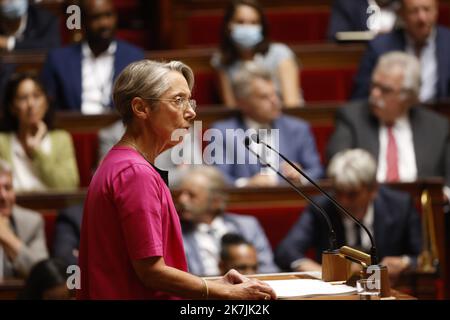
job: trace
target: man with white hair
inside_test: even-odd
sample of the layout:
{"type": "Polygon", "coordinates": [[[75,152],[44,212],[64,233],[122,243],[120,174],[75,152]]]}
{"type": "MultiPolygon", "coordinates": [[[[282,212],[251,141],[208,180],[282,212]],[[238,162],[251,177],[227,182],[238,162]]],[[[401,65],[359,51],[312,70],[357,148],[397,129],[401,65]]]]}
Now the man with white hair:
{"type": "Polygon", "coordinates": [[[448,98],[450,94],[450,29],[438,25],[438,0],[401,0],[399,14],[403,27],[377,37],[368,43],[368,48],[361,61],[359,70],[355,80],[355,85],[352,98],[356,99],[367,98],[370,91],[370,80],[372,72],[380,57],[387,52],[396,51],[402,51],[415,56],[420,60],[422,84],[420,92],[420,101],[425,102],[448,98]]]}
{"type": "MultiPolygon", "coordinates": [[[[336,200],[370,230],[373,234],[381,263],[387,266],[390,274],[394,278],[408,268],[413,268],[416,264],[418,256],[421,250],[421,230],[419,216],[409,194],[392,190],[384,186],[378,186],[376,179],[376,162],[368,152],[361,149],[352,149],[340,152],[334,156],[329,165],[327,173],[332,182],[336,200]]],[[[329,232],[328,227],[320,213],[310,205],[304,212],[277,249],[275,257],[276,261],[282,268],[300,271],[313,271],[320,270],[321,253],[329,248],[329,232]],[[316,248],[316,260],[306,258],[306,251],[311,248],[316,248]]],[[[317,201],[328,214],[336,232],[338,246],[347,245],[368,252],[371,244],[368,235],[355,223],[344,215],[325,197],[320,197],[317,201]]]]}
{"type": "Polygon", "coordinates": [[[354,102],[342,108],[337,112],[334,132],[327,146],[327,155],[329,159],[339,151],[350,148],[361,148],[370,152],[378,161],[377,178],[378,182],[411,182],[423,177],[444,177],[446,186],[444,191],[449,198],[450,174],[450,158],[449,123],[447,119],[423,107],[418,104],[418,96],[420,89],[420,67],[416,58],[401,52],[392,52],[381,56],[372,76],[369,101],[362,101],[354,102]]]}
{"type": "Polygon", "coordinates": [[[12,182],[12,173],[10,165],[5,161],[0,159],[0,280],[3,278],[26,278],[34,264],[48,257],[48,253],[45,240],[44,225],[42,217],[38,213],[20,207],[15,204],[16,198],[12,182]]]}

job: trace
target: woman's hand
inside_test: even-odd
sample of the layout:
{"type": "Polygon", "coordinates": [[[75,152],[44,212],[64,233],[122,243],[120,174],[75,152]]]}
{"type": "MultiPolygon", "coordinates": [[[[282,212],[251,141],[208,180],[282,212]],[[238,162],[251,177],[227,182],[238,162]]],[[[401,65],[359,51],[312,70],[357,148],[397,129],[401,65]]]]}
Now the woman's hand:
{"type": "Polygon", "coordinates": [[[262,281],[246,277],[241,274],[232,268],[231,270],[226,273],[218,282],[222,282],[224,284],[232,285],[231,295],[231,299],[258,300],[263,300],[276,299],[276,295],[272,288],[267,284],[262,281]]]}
{"type": "Polygon", "coordinates": [[[35,130],[29,131],[26,136],[25,139],[25,150],[27,154],[30,158],[33,158],[35,152],[40,146],[44,137],[46,134],[48,130],[47,126],[44,121],[40,121],[36,126],[35,130]],[[31,133],[34,132],[34,134],[31,133]]]}

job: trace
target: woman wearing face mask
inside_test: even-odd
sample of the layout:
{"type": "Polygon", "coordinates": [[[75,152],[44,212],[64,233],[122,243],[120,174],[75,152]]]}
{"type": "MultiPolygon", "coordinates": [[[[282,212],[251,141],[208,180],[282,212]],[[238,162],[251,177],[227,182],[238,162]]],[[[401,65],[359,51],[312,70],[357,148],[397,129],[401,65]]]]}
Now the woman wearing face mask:
{"type": "Polygon", "coordinates": [[[45,10],[33,5],[29,5],[28,0],[0,0],[0,51],[9,51],[27,49],[48,49],[60,46],[60,36],[58,22],[57,18],[45,10]]]}
{"type": "Polygon", "coordinates": [[[2,129],[7,132],[0,134],[0,158],[10,163],[13,168],[13,182],[15,191],[39,191],[51,189],[69,190],[78,188],[79,178],[73,144],[70,136],[67,132],[60,130],[51,130],[52,113],[47,95],[42,85],[32,74],[14,74],[7,84],[3,104],[3,118],[2,129]]]}
{"type": "Polygon", "coordinates": [[[286,45],[279,43],[270,43],[268,39],[267,21],[257,0],[234,0],[228,6],[225,12],[221,40],[220,51],[213,56],[211,63],[218,72],[221,93],[224,104],[231,108],[235,107],[236,103],[232,88],[233,78],[245,62],[252,61],[260,64],[271,73],[275,84],[285,107],[297,107],[303,105],[299,81],[297,59],[295,55],[286,45]]]}

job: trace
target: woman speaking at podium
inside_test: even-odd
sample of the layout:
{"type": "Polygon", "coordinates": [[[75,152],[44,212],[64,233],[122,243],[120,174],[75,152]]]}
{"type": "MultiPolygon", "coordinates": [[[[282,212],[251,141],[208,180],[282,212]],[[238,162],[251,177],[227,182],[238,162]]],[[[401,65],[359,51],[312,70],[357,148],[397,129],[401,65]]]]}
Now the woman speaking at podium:
{"type": "Polygon", "coordinates": [[[113,87],[113,101],[126,127],[126,131],[122,138],[108,153],[97,170],[91,182],[85,202],[79,258],[81,273],[81,287],[77,292],[78,299],[174,299],[181,298],[204,299],[275,299],[275,294],[269,286],[257,280],[251,280],[232,270],[218,281],[206,280],[188,273],[179,220],[167,184],[167,172],[159,171],[153,164],[159,154],[181,142],[195,116],[195,101],[190,98],[194,80],[192,70],[186,65],[177,61],[164,63],[142,60],[129,65],[118,77],[113,87]],[[172,140],[173,134],[181,138],[172,140]]]}

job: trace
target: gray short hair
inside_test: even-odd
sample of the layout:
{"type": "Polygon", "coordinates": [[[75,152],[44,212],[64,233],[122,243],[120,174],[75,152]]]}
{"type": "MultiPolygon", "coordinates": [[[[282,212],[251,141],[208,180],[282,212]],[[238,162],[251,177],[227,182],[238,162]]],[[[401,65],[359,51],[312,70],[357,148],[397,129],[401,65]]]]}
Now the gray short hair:
{"type": "Polygon", "coordinates": [[[208,196],[210,200],[213,198],[217,198],[221,200],[220,208],[219,206],[218,211],[220,212],[224,212],[226,208],[227,200],[227,196],[224,190],[227,186],[227,182],[224,176],[220,170],[213,166],[202,165],[198,165],[191,168],[182,179],[182,181],[189,181],[189,178],[195,176],[199,175],[205,177],[208,182],[204,187],[208,190],[208,196]]]}
{"type": "Polygon", "coordinates": [[[199,165],[197,166],[193,166],[185,175],[182,180],[186,180],[195,175],[200,175],[204,177],[208,180],[208,185],[204,186],[211,192],[221,192],[227,185],[226,179],[220,170],[213,166],[203,165],[199,165]]]}
{"type": "Polygon", "coordinates": [[[412,55],[399,51],[393,51],[384,54],[380,57],[378,62],[374,70],[374,73],[380,70],[384,71],[388,71],[396,67],[400,67],[403,72],[403,83],[402,88],[411,91],[417,98],[420,94],[421,80],[421,70],[420,63],[416,57],[412,55]]]}
{"type": "Polygon", "coordinates": [[[370,153],[362,149],[348,149],[337,153],[331,160],[328,167],[328,177],[332,179],[334,187],[339,190],[351,190],[358,189],[362,187],[366,187],[371,188],[375,186],[376,180],[377,167],[376,162],[370,153]]]}
{"type": "Polygon", "coordinates": [[[251,86],[253,79],[262,79],[268,81],[272,81],[272,78],[270,72],[257,64],[253,62],[246,62],[238,72],[233,78],[232,85],[234,94],[237,99],[241,99],[250,95],[251,86]]]}
{"type": "Polygon", "coordinates": [[[132,120],[133,114],[131,107],[131,101],[136,97],[149,98],[156,99],[160,97],[170,88],[170,84],[166,77],[169,72],[176,71],[182,74],[186,80],[191,91],[194,85],[194,77],[192,69],[185,64],[179,61],[159,62],[148,60],[142,60],[130,64],[122,71],[115,81],[113,89],[113,98],[114,104],[122,119],[123,123],[127,125],[132,120]]]}
{"type": "Polygon", "coordinates": [[[0,159],[0,174],[4,174],[5,173],[13,175],[12,174],[12,166],[6,161],[2,159],[0,159]]]}

